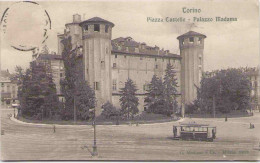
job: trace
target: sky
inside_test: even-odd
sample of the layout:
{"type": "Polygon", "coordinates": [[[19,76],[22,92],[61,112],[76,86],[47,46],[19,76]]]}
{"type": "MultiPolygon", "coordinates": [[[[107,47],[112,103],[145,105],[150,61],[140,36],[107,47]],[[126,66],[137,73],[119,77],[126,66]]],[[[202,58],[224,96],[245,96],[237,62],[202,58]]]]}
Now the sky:
{"type": "Polygon", "coordinates": [[[0,2],[0,13],[2,17],[5,10],[9,7],[7,21],[6,33],[3,32],[3,22],[1,25],[1,70],[7,69],[13,73],[16,65],[27,68],[32,58],[32,51],[25,52],[14,49],[9,45],[16,45],[36,46],[40,48],[46,44],[51,51],[57,52],[57,33],[63,33],[66,23],[72,22],[72,15],[77,13],[85,20],[97,16],[115,23],[112,34],[112,38],[131,36],[136,42],[144,42],[148,45],[152,46],[156,45],[175,54],[180,54],[177,37],[182,34],[191,30],[201,33],[206,35],[204,50],[204,70],[208,71],[232,67],[254,67],[259,65],[259,10],[258,1],[250,0],[231,0],[227,1],[221,0],[201,0],[185,1],[177,0],[171,1],[134,1],[130,2],[124,1],[61,1],[37,1],[39,5],[29,4],[14,4],[14,2],[0,2]],[[238,21],[228,22],[195,22],[193,26],[191,22],[147,22],[147,17],[160,18],[164,19],[166,17],[178,18],[180,17],[193,20],[193,17],[215,18],[216,16],[225,17],[235,17],[238,21]],[[200,9],[201,13],[183,13],[183,7],[193,9],[200,9]],[[45,23],[47,18],[44,12],[46,9],[51,21],[51,30],[45,23]],[[42,45],[44,29],[47,29],[47,39],[42,45]]]}

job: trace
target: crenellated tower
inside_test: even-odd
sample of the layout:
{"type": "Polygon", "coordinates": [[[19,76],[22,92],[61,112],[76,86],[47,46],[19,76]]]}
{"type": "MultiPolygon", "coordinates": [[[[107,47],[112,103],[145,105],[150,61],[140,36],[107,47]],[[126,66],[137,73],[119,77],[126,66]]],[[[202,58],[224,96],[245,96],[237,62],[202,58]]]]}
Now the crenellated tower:
{"type": "Polygon", "coordinates": [[[181,85],[182,103],[185,104],[189,104],[193,102],[197,97],[197,88],[195,87],[200,87],[200,83],[204,69],[204,65],[203,62],[204,58],[203,54],[204,48],[204,40],[207,36],[196,32],[190,31],[176,38],[180,41],[179,42],[180,54],[182,58],[181,63],[181,85]]]}
{"type": "MultiPolygon", "coordinates": [[[[90,85],[95,91],[97,102],[97,108],[100,108],[105,102],[110,101],[110,103],[112,99],[111,76],[111,48],[112,50],[111,43],[112,29],[114,26],[114,24],[106,20],[102,19],[98,17],[93,18],[89,19],[80,23],[82,30],[83,59],[84,73],[84,78],[88,81],[90,85]]],[[[97,114],[99,114],[101,110],[97,110],[97,114]]]]}

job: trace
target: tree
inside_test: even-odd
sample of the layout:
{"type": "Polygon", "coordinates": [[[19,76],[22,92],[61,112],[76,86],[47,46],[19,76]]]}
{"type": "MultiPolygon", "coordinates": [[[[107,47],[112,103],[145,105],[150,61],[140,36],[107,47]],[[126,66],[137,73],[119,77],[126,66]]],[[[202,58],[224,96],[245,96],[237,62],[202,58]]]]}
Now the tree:
{"type": "Polygon", "coordinates": [[[128,120],[129,119],[131,115],[132,120],[134,116],[135,115],[139,112],[138,108],[139,100],[136,96],[136,92],[137,90],[135,85],[131,79],[128,79],[126,83],[125,81],[125,87],[120,89],[121,96],[120,100],[121,104],[121,111],[122,115],[127,116],[128,120]]]}
{"type": "Polygon", "coordinates": [[[79,80],[76,85],[77,92],[76,96],[76,100],[77,118],[83,120],[88,120],[92,118],[94,116],[92,111],[95,106],[95,93],[93,89],[92,90],[88,83],[88,82],[80,80],[79,80]]]}
{"type": "Polygon", "coordinates": [[[158,114],[161,113],[160,106],[158,105],[163,104],[164,98],[164,88],[163,83],[161,78],[159,78],[155,75],[154,75],[149,85],[149,87],[147,95],[145,99],[146,105],[148,107],[147,112],[150,112],[158,114]]]}
{"type": "Polygon", "coordinates": [[[214,96],[216,107],[216,111],[224,113],[228,113],[232,110],[245,110],[250,108],[250,81],[247,77],[246,73],[241,69],[230,68],[225,70],[215,71],[212,76],[206,76],[204,75],[201,81],[200,95],[199,98],[201,109],[204,112],[208,113],[212,113],[213,96],[214,96]]]}
{"type": "Polygon", "coordinates": [[[117,111],[116,107],[113,106],[110,102],[106,102],[102,107],[103,110],[102,111],[101,115],[105,117],[106,119],[110,119],[112,115],[113,116],[117,116],[118,115],[118,111],[117,111]]]}
{"type": "Polygon", "coordinates": [[[173,67],[169,62],[165,71],[164,82],[163,81],[164,89],[164,97],[165,101],[164,106],[164,113],[169,116],[170,115],[174,112],[178,111],[177,110],[177,102],[176,100],[178,92],[177,93],[178,82],[177,84],[176,72],[173,67]]]}
{"type": "MultiPolygon", "coordinates": [[[[30,117],[34,119],[36,119],[51,118],[53,114],[57,112],[58,106],[58,98],[56,94],[56,87],[54,83],[52,78],[52,74],[50,73],[48,68],[42,63],[38,63],[34,61],[30,63],[30,67],[26,72],[24,75],[20,75],[19,80],[21,79],[18,91],[18,97],[20,101],[21,105],[22,115],[30,117]]],[[[21,74],[21,69],[18,68],[17,71],[18,74],[21,74]]]]}
{"type": "Polygon", "coordinates": [[[65,74],[65,79],[61,81],[61,89],[63,94],[65,98],[65,107],[63,111],[62,112],[62,118],[67,120],[72,119],[73,119],[73,115],[74,103],[75,101],[77,112],[77,118],[84,120],[90,119],[94,115],[90,115],[92,114],[91,108],[92,110],[95,106],[95,94],[94,90],[90,87],[88,81],[87,83],[83,77],[83,63],[82,58],[78,57],[79,48],[72,49],[71,38],[72,37],[69,37],[62,40],[62,45],[63,43],[64,47],[62,54],[62,57],[64,62],[65,74]]]}

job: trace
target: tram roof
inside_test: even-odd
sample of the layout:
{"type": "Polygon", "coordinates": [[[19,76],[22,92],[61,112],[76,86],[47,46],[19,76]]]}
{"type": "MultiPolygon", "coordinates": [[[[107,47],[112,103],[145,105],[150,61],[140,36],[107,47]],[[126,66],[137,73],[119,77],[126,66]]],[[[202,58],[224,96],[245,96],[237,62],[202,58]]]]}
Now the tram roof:
{"type": "Polygon", "coordinates": [[[209,124],[204,124],[190,123],[180,123],[180,125],[176,125],[176,126],[185,127],[212,127],[214,126],[209,126],[209,124]]]}

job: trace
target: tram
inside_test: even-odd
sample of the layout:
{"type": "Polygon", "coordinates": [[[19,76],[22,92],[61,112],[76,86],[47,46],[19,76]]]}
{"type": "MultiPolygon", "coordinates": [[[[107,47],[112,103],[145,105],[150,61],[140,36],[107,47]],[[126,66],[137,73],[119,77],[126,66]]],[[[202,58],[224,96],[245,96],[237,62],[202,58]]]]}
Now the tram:
{"type": "Polygon", "coordinates": [[[173,139],[176,140],[190,140],[207,141],[213,141],[216,137],[216,127],[214,126],[210,126],[207,124],[188,123],[180,123],[180,125],[174,125],[173,128],[173,139]]]}

